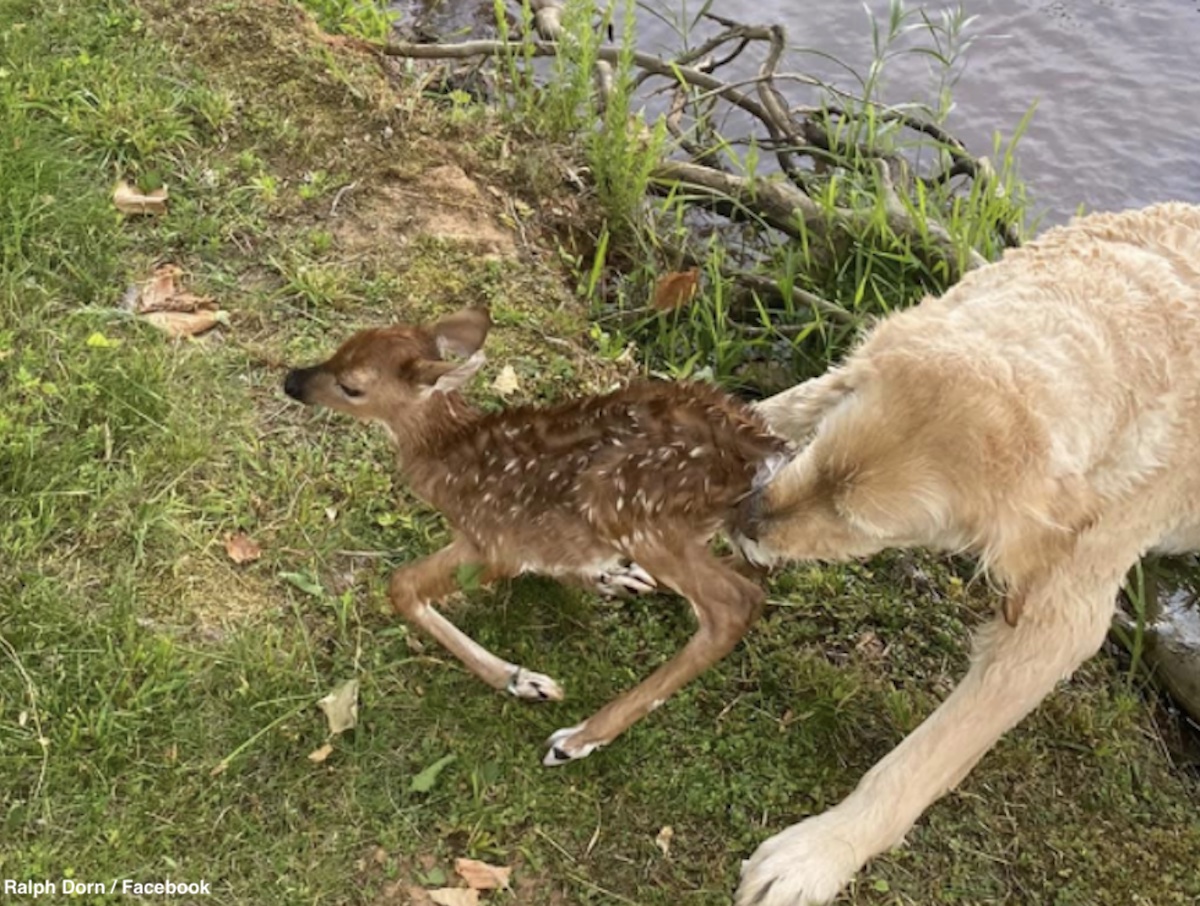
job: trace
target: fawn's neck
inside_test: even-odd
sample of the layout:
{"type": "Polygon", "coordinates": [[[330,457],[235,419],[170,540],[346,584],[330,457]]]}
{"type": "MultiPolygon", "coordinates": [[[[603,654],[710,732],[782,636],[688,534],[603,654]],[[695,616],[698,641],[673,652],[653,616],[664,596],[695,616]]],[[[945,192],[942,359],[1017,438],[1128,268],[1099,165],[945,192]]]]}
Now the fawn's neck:
{"type": "Polygon", "coordinates": [[[383,422],[395,449],[399,466],[409,481],[417,485],[425,474],[443,464],[445,451],[480,417],[480,413],[467,403],[460,393],[454,392],[435,394],[415,411],[410,410],[397,417],[383,422]]]}

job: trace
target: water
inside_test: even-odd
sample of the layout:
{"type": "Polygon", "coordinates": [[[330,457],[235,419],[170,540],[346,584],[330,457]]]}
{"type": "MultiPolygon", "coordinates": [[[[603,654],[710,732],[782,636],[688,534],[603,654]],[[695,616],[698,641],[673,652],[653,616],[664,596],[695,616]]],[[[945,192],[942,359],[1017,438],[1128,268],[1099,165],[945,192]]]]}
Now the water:
{"type": "MultiPolygon", "coordinates": [[[[1063,222],[1079,209],[1114,210],[1170,199],[1200,201],[1200,0],[976,0],[965,3],[966,11],[979,17],[968,33],[974,40],[955,90],[950,126],[975,154],[990,154],[995,133],[1010,136],[1034,102],[1037,110],[1017,152],[1021,171],[1044,223],[1063,222]]],[[[885,18],[888,0],[869,0],[864,4],[847,0],[714,0],[713,12],[752,24],[784,23],[794,46],[820,49],[863,71],[872,56],[868,12],[885,18]]],[[[484,31],[493,14],[491,0],[402,0],[394,5],[410,20],[417,16],[441,36],[484,31]]],[[[890,101],[930,101],[936,89],[923,59],[911,56],[893,61],[885,95],[890,101]]],[[[641,15],[638,44],[644,51],[670,53],[680,45],[671,28],[653,15],[641,15]]],[[[793,55],[791,66],[831,77],[838,71],[814,55],[793,55]]],[[[656,8],[677,16],[682,0],[653,0],[656,8]]],[[[934,15],[957,4],[930,1],[922,7],[934,15]]],[[[836,80],[849,89],[853,83],[843,75],[836,80]]],[[[699,10],[701,0],[691,0],[691,11],[699,10]]]]}
{"type": "MultiPolygon", "coordinates": [[[[1037,208],[1045,210],[1047,222],[1062,222],[1078,209],[1113,210],[1172,199],[1200,201],[1200,3],[1192,0],[990,0],[965,4],[967,11],[979,17],[968,33],[975,37],[953,95],[956,103],[949,124],[974,153],[989,153],[995,131],[1010,136],[1032,103],[1037,105],[1029,129],[1019,146],[1018,159],[1037,208]]],[[[770,18],[769,10],[787,24],[792,41],[820,48],[861,67],[870,59],[870,45],[866,11],[857,2],[755,3],[748,0],[717,0],[716,4],[730,17],[770,18]]],[[[915,58],[900,61],[889,82],[889,100],[929,100],[904,97],[902,87],[922,85],[927,64],[915,58]]],[[[873,0],[867,5],[876,16],[887,12],[887,0],[873,0]]],[[[930,14],[954,6],[946,3],[926,3],[930,14]]]]}

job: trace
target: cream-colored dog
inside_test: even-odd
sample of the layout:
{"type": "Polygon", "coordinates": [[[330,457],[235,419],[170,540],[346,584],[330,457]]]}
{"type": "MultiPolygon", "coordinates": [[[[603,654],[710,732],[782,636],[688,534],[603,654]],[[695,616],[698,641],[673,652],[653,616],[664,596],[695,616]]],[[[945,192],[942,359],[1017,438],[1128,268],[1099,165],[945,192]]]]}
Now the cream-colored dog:
{"type": "Polygon", "coordinates": [[[1005,594],[1001,613],[979,633],[971,668],[958,688],[924,723],[872,769],[841,804],[767,839],[744,866],[737,906],[804,906],[829,902],[870,858],[897,845],[928,806],[959,783],[991,746],[1102,645],[1124,575],[1147,550],[1178,552],[1200,549],[1200,207],[1166,203],[1143,210],[1082,218],[968,275],[948,293],[883,320],[841,367],[760,404],[773,430],[807,444],[748,505],[745,550],[754,560],[855,558],[897,546],[973,552],[1005,594]]]}

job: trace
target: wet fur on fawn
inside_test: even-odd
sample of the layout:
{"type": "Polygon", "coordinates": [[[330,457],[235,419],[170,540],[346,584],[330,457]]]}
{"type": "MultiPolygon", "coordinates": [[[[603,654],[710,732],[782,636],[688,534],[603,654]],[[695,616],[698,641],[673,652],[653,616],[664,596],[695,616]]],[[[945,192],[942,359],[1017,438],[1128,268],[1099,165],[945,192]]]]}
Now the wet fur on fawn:
{"type": "Polygon", "coordinates": [[[553,734],[545,761],[550,765],[582,757],[608,742],[733,648],[761,612],[763,591],[708,549],[713,536],[727,527],[756,478],[782,458],[785,442],[769,433],[753,410],[707,384],[640,381],[611,393],[540,408],[516,407],[485,415],[469,405],[460,391],[482,364],[481,348],[491,323],[484,309],[465,309],[430,326],[400,325],[364,331],[348,339],[326,363],[289,372],[284,388],[291,397],[381,424],[392,439],[401,471],[416,494],[443,513],[453,528],[453,541],[444,549],[393,574],[388,591],[398,613],[440,642],[486,683],[527,699],[560,699],[563,690],[552,678],[502,660],[462,633],[431,605],[458,588],[456,576],[463,567],[477,567],[483,583],[528,572],[576,580],[610,592],[666,586],[690,600],[700,627],[684,648],[646,680],[579,725],[553,734]]]}
{"type": "Polygon", "coordinates": [[[996,618],[978,634],[970,671],[942,706],[866,774],[845,801],[764,841],[744,868],[737,906],[808,906],[829,902],[870,858],[899,844],[926,807],[958,784],[994,743],[1100,647],[1107,634],[1121,581],[1145,551],[1185,552],[1200,546],[1200,207],[1169,203],[1138,211],[1088,216],[1004,255],[1002,261],[969,273],[950,292],[883,320],[841,367],[758,405],[773,430],[805,445],[743,508],[744,548],[758,560],[856,558],[896,546],[974,552],[1004,597],[996,618]]]}

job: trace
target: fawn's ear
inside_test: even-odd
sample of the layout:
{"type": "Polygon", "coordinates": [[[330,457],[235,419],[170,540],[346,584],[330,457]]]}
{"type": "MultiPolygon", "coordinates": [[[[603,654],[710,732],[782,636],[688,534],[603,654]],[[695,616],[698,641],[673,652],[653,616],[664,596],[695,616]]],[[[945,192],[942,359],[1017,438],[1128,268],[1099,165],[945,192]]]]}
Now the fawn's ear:
{"type": "Polygon", "coordinates": [[[422,361],[417,365],[417,380],[425,386],[424,394],[447,393],[461,390],[479,370],[487,359],[482,351],[476,351],[462,362],[422,361]]]}
{"type": "Polygon", "coordinates": [[[490,315],[486,308],[478,307],[465,308],[438,321],[430,329],[436,341],[440,355],[444,355],[448,352],[460,356],[471,356],[482,347],[491,325],[490,315]]]}

